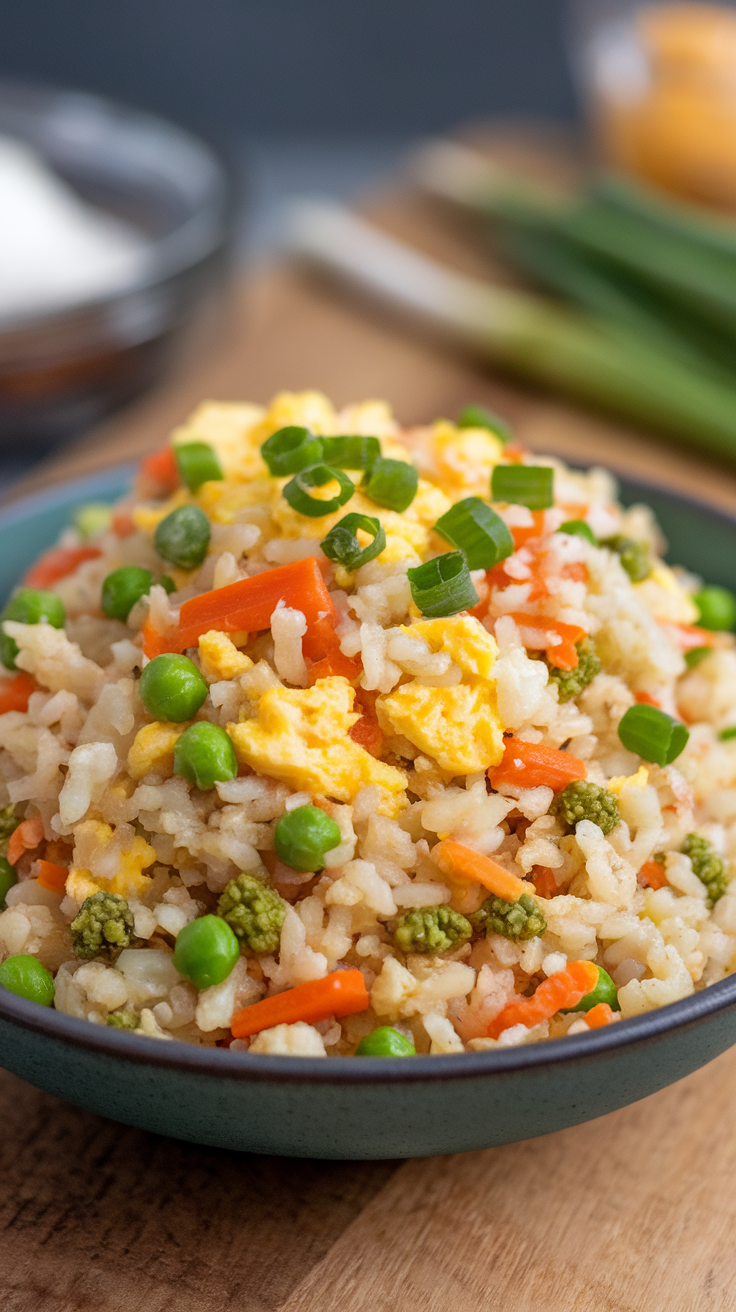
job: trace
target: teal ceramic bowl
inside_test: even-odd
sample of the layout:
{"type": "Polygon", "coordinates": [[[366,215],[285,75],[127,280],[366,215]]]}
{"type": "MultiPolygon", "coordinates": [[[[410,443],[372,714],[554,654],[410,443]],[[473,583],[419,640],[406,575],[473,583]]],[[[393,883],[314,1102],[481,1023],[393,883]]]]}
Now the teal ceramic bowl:
{"type": "MultiPolygon", "coordinates": [[[[0,989],[0,1064],[35,1085],[95,1112],[135,1126],[203,1144],[261,1153],[343,1159],[378,1159],[454,1153],[534,1137],[600,1116],[651,1094],[709,1062],[736,1041],[736,976],[669,1007],[589,1033],[521,1048],[455,1056],[396,1059],[345,1058],[315,1059],[259,1056],[157,1041],[89,1024],[36,1005],[0,989]]],[[[119,469],[25,500],[0,513],[0,596],[5,596],[37,553],[52,543],[76,506],[85,500],[113,499],[125,489],[130,470],[119,469]]],[[[640,485],[623,484],[624,501],[643,500],[652,505],[673,548],[672,557],[712,582],[733,586],[736,570],[736,520],[695,502],[640,485]]]]}

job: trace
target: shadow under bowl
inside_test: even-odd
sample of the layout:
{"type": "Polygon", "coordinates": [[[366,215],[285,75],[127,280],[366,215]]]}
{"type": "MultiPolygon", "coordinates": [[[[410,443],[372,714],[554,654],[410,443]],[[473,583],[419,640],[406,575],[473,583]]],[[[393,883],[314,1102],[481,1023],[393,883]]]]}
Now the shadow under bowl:
{"type": "MultiPolygon", "coordinates": [[[[453,1056],[399,1059],[270,1057],[147,1039],[61,1014],[0,990],[0,1064],[38,1087],[120,1122],[198,1143],[259,1153],[340,1159],[402,1158],[472,1150],[538,1136],[589,1120],[639,1100],[698,1069],[736,1042],[736,975],[679,1002],[589,1033],[519,1048],[453,1056]]],[[[118,468],[26,499],[0,512],[0,600],[40,551],[52,544],[76,507],[85,500],[116,499],[127,487],[130,470],[118,468]]],[[[671,492],[622,481],[622,500],[652,504],[671,546],[671,558],[717,583],[734,583],[728,564],[736,558],[736,519],[671,492]]]]}

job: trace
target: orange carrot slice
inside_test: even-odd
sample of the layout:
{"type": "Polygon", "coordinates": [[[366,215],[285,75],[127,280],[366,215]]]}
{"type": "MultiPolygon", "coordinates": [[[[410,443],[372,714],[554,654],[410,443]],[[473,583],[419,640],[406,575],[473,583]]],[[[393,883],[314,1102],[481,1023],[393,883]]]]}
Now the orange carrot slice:
{"type": "Polygon", "coordinates": [[[179,484],[179,474],[173,447],[167,446],[143,459],[139,468],[141,473],[157,483],[168,492],[173,492],[179,484]]]}
{"type": "Polygon", "coordinates": [[[39,815],[23,821],[11,834],[8,842],[7,861],[14,867],[25,851],[38,847],[44,837],[43,821],[39,815]]]}
{"type": "Polygon", "coordinates": [[[655,860],[651,860],[644,863],[638,872],[637,877],[638,883],[654,890],[667,886],[667,879],[664,866],[655,860]]]}
{"type": "Polygon", "coordinates": [[[585,630],[579,626],[567,624],[551,617],[530,615],[525,613],[511,613],[511,617],[523,631],[522,640],[527,648],[544,650],[549,661],[555,668],[570,670],[577,667],[579,659],[575,644],[585,636],[585,630]],[[549,644],[549,634],[555,634],[562,640],[556,644],[549,644]]]}
{"type": "Polygon", "coordinates": [[[51,891],[64,895],[66,883],[69,873],[68,869],[47,860],[39,859],[37,864],[38,870],[36,877],[38,883],[43,887],[51,891]]]}
{"type": "Polygon", "coordinates": [[[496,896],[512,903],[518,900],[522,894],[531,892],[530,886],[490,858],[452,839],[444,839],[433,848],[431,855],[442,871],[452,879],[480,883],[496,896]]]}
{"type": "Polygon", "coordinates": [[[28,674],[22,671],[12,678],[0,680],[0,716],[10,711],[26,712],[31,693],[36,689],[35,680],[28,674]]]}
{"type": "Polygon", "coordinates": [[[602,1027],[612,1022],[614,1018],[614,1014],[612,1009],[609,1004],[601,1002],[592,1008],[586,1013],[585,1018],[587,1024],[589,1028],[594,1029],[602,1027]]]}
{"type": "Polygon", "coordinates": [[[43,554],[32,568],[26,574],[23,581],[25,586],[43,589],[48,588],[60,579],[72,573],[84,562],[99,557],[102,553],[100,548],[90,545],[71,548],[57,547],[43,554]]]}
{"type": "Polygon", "coordinates": [[[572,1009],[589,992],[596,986],[599,977],[598,970],[594,963],[587,961],[569,962],[566,968],[550,976],[539,985],[531,997],[516,997],[505,1006],[488,1028],[489,1037],[497,1039],[503,1031],[520,1023],[529,1028],[553,1016],[561,1009],[572,1009]]]}
{"type": "Polygon", "coordinates": [[[514,541],[515,550],[519,550],[523,546],[529,541],[540,536],[544,533],[544,517],[545,511],[532,511],[533,525],[526,527],[513,527],[510,529],[512,537],[514,541]]]}
{"type": "Polygon", "coordinates": [[[293,1024],[301,1021],[312,1024],[332,1016],[340,1017],[366,1010],[371,1005],[363,976],[359,969],[332,972],[321,979],[302,984],[242,1009],[234,1015],[231,1028],[234,1037],[241,1039],[282,1024],[293,1024]]]}
{"type": "Polygon", "coordinates": [[[557,895],[558,887],[554,872],[551,868],[537,866],[532,869],[532,875],[535,891],[538,896],[549,899],[557,895]]]}
{"type": "Polygon", "coordinates": [[[500,764],[488,770],[488,777],[493,787],[498,788],[505,783],[524,788],[530,788],[545,785],[558,792],[570,783],[587,777],[587,767],[584,761],[564,751],[528,742],[512,737],[506,740],[504,756],[500,764]]]}

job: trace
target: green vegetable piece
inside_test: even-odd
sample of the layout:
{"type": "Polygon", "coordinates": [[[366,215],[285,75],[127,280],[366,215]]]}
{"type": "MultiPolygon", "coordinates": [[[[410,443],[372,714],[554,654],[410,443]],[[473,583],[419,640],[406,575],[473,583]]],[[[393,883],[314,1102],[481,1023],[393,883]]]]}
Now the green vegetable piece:
{"type": "Polygon", "coordinates": [[[700,626],[711,631],[722,631],[733,630],[736,626],[736,596],[730,591],[722,587],[711,585],[705,587],[693,596],[693,600],[698,608],[699,613],[696,623],[700,626]]]}
{"type": "Polygon", "coordinates": [[[278,951],[282,926],[286,915],[286,903],[277,892],[269,887],[260,879],[243,873],[237,878],[228,883],[218,902],[218,913],[229,925],[247,953],[254,955],[272,955],[278,951]]]}
{"type": "Polygon", "coordinates": [[[713,650],[710,646],[701,646],[690,649],[684,653],[684,657],[685,663],[688,669],[692,669],[698,666],[713,650]]]}
{"type": "Polygon", "coordinates": [[[547,927],[547,922],[537,902],[529,894],[522,894],[516,902],[511,903],[493,895],[487,898],[479,909],[469,917],[472,925],[486,934],[498,934],[512,941],[526,940],[539,936],[544,933],[547,927]]]}
{"type": "Polygon", "coordinates": [[[601,966],[597,966],[599,974],[598,983],[589,993],[585,994],[575,1007],[563,1009],[570,1012],[587,1012],[600,1003],[608,1004],[613,1011],[620,1011],[620,1005],[618,1000],[616,987],[611,977],[601,966]]]}
{"type": "Polygon", "coordinates": [[[476,404],[472,404],[463,408],[457,420],[457,428],[486,428],[501,440],[504,445],[513,438],[512,430],[500,417],[488,408],[476,404]]]}
{"type": "Polygon", "coordinates": [[[602,668],[602,664],[596,653],[594,642],[589,636],[575,644],[578,655],[578,664],[573,670],[561,670],[548,661],[551,679],[558,684],[558,702],[566,702],[579,695],[582,690],[589,685],[602,668]]]}
{"type": "Polygon", "coordinates": [[[549,809],[549,813],[556,816],[569,830],[574,830],[579,821],[588,820],[597,825],[605,835],[611,832],[619,820],[619,811],[617,797],[601,785],[592,782],[579,780],[568,785],[556,795],[549,809]]]}
{"type": "Polygon", "coordinates": [[[191,570],[200,566],[206,557],[210,540],[210,526],[208,518],[197,505],[184,505],[175,509],[160,522],[155,531],[154,544],[159,555],[168,562],[183,569],[191,570]]]}
{"type": "Polygon", "coordinates": [[[273,434],[261,445],[261,454],[272,476],[279,477],[297,473],[302,470],[319,463],[323,458],[323,440],[314,435],[306,428],[298,426],[286,426],[273,434]]]}
{"type": "Polygon", "coordinates": [[[453,551],[434,558],[417,567],[408,569],[407,574],[413,599],[422,614],[430,618],[450,616],[472,608],[478,603],[478,595],[470,575],[466,559],[461,551],[453,551]]]}
{"type": "Polygon", "coordinates": [[[139,692],[144,705],[154,719],[179,723],[193,718],[205,700],[208,690],[207,682],[192,661],[184,655],[166,654],[158,655],[146,665],[142,672],[139,684],[139,692]]]}
{"type": "Polygon", "coordinates": [[[140,1014],[135,1010],[131,1008],[127,1008],[122,1010],[114,1012],[108,1014],[106,1021],[107,1026],[134,1031],[140,1026],[140,1014]]]}
{"type": "Polygon", "coordinates": [[[595,546],[598,546],[598,541],[592,530],[584,520],[578,519],[563,522],[557,531],[581,537],[585,539],[595,546]]]}
{"type": "Polygon", "coordinates": [[[320,544],[323,552],[330,560],[336,561],[352,572],[376,557],[383,551],[386,545],[386,532],[377,518],[356,513],[350,513],[338,522],[330,531],[320,544]],[[373,540],[363,548],[356,535],[359,530],[371,536],[373,540]]]}
{"type": "Polygon", "coordinates": [[[28,954],[17,954],[8,957],[0,966],[0,985],[10,992],[44,1006],[51,1006],[54,998],[55,990],[52,976],[36,957],[28,954]]]}
{"type": "Polygon", "coordinates": [[[6,857],[0,857],[0,910],[6,909],[6,898],[9,891],[17,882],[17,875],[14,867],[9,864],[6,857]]]}
{"type": "Polygon", "coordinates": [[[238,765],[232,742],[225,730],[207,721],[201,721],[190,726],[178,739],[174,748],[174,774],[182,777],[201,790],[212,789],[216,782],[227,781],[237,777],[238,765]]]}
{"type": "Polygon", "coordinates": [[[0,809],[0,854],[6,857],[7,853],[8,841],[11,835],[21,822],[15,812],[15,806],[12,804],[0,809]]]}
{"type": "Polygon", "coordinates": [[[491,500],[498,502],[526,505],[530,510],[541,510],[551,507],[554,503],[554,468],[534,465],[500,464],[494,467],[491,479],[491,500]]]}
{"type": "Polygon", "coordinates": [[[224,479],[224,472],[217,454],[207,442],[188,442],[174,445],[173,449],[181,481],[186,485],[191,493],[195,493],[206,481],[220,481],[224,479]]]}
{"type": "Polygon", "coordinates": [[[136,566],[123,566],[107,575],[102,586],[101,602],[103,613],[109,618],[126,621],[132,608],[143,596],[148,594],[153,583],[153,575],[149,570],[136,566]]]}
{"type": "Polygon", "coordinates": [[[83,538],[87,540],[107,529],[112,521],[113,509],[108,503],[89,503],[78,508],[73,517],[73,523],[83,538]]]}
{"type": "Polygon", "coordinates": [[[647,543],[626,537],[621,534],[612,538],[605,540],[602,544],[619,555],[621,564],[633,583],[644,581],[651,572],[653,565],[649,547],[647,543]]]}
{"type": "Polygon", "coordinates": [[[412,1042],[397,1030],[388,1026],[382,1026],[377,1028],[359,1042],[354,1055],[372,1057],[407,1057],[416,1055],[416,1050],[412,1042]]]}
{"type": "Polygon", "coordinates": [[[718,856],[710,842],[694,833],[689,833],[684,840],[680,851],[690,858],[694,873],[706,887],[711,904],[715,904],[725,893],[729,882],[722,859],[718,856]]]}
{"type": "Polygon", "coordinates": [[[323,868],[325,854],[339,845],[343,838],[338,825],[319,808],[311,805],[304,805],[286,813],[277,823],[274,836],[275,849],[280,860],[292,869],[302,872],[315,872],[323,868]]]}
{"type": "Polygon", "coordinates": [[[364,488],[367,494],[376,504],[400,513],[407,509],[414,499],[418,488],[418,472],[414,466],[404,462],[379,456],[371,467],[364,481],[364,488]]]}
{"type": "Polygon", "coordinates": [[[618,736],[624,747],[648,761],[662,766],[672,763],[681,753],[689,740],[689,732],[684,725],[656,707],[645,704],[636,704],[626,711],[618,726],[618,736]]]}
{"type": "Polygon", "coordinates": [[[177,937],[173,959],[173,964],[180,974],[189,979],[197,989],[205,989],[220,983],[229,976],[240,955],[240,944],[230,925],[221,916],[209,914],[194,920],[182,929],[177,937]]]}
{"type": "Polygon", "coordinates": [[[460,946],[472,936],[473,927],[467,918],[447,905],[441,905],[409,910],[400,915],[394,926],[393,936],[396,946],[405,953],[441,953],[460,946]]]}
{"type": "Polygon", "coordinates": [[[736,738],[736,726],[732,726],[722,730],[718,735],[719,740],[726,741],[736,738]]]}
{"type": "Polygon", "coordinates": [[[73,951],[77,957],[87,960],[103,956],[112,961],[122,949],[129,947],[134,931],[134,919],[126,898],[103,890],[86,898],[70,927],[73,951]]]}
{"type": "Polygon", "coordinates": [[[510,531],[500,516],[478,497],[468,497],[454,504],[434,525],[435,531],[465,555],[469,570],[482,569],[488,570],[514,552],[514,542],[510,531]]]}
{"type": "Polygon", "coordinates": [[[380,442],[377,437],[359,436],[322,437],[323,457],[326,464],[334,468],[370,470],[380,456],[380,442]]]}
{"type": "Polygon", "coordinates": [[[299,513],[311,518],[319,518],[332,513],[348,502],[355,493],[355,486],[350,478],[341,470],[322,464],[316,464],[301,470],[283,489],[283,496],[292,508],[299,513]],[[313,498],[308,490],[326,485],[334,481],[338,482],[339,490],[335,496],[325,499],[313,498]]]}
{"type": "Polygon", "coordinates": [[[162,574],[158,580],[158,584],[163,587],[166,593],[170,595],[176,591],[177,587],[173,579],[168,574],[162,574]]]}
{"type": "MultiPolygon", "coordinates": [[[[28,588],[21,588],[10,598],[0,616],[0,623],[7,620],[33,625],[44,621],[58,629],[63,629],[67,617],[64,605],[60,598],[53,592],[28,588]]],[[[15,641],[3,632],[0,638],[0,660],[10,670],[17,668],[15,663],[19,650],[15,641]]]]}

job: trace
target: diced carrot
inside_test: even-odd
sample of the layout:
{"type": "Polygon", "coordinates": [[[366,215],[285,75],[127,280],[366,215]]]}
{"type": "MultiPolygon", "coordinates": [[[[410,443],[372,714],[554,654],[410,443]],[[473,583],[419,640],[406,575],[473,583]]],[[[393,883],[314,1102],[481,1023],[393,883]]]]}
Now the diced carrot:
{"type": "Polygon", "coordinates": [[[585,630],[578,626],[567,624],[550,617],[529,615],[524,613],[512,613],[511,617],[524,632],[522,637],[525,647],[545,650],[548,659],[555,668],[570,670],[576,668],[579,660],[575,644],[585,636],[585,630]],[[556,634],[562,641],[556,644],[549,644],[548,634],[556,634]]]}
{"type": "Polygon", "coordinates": [[[539,866],[535,866],[532,871],[532,875],[535,891],[542,898],[549,899],[557,895],[558,887],[554,872],[551,868],[539,866]]]}
{"type": "Polygon", "coordinates": [[[523,463],[527,453],[525,448],[519,443],[514,441],[508,444],[504,449],[504,459],[510,463],[523,463]]]}
{"type": "Polygon", "coordinates": [[[133,520],[131,512],[128,508],[121,508],[114,513],[112,521],[112,529],[115,535],[120,538],[124,538],[132,535],[136,530],[136,526],[133,520]]]}
{"type": "Polygon", "coordinates": [[[520,1023],[529,1028],[553,1016],[561,1009],[571,1009],[596,986],[599,977],[597,965],[589,961],[577,961],[568,964],[566,968],[550,976],[538,986],[532,997],[517,996],[505,1006],[488,1028],[489,1037],[497,1039],[503,1031],[520,1023]]]}
{"type": "Polygon", "coordinates": [[[640,885],[656,890],[667,885],[667,879],[664,866],[655,860],[648,860],[640,869],[637,875],[637,879],[640,885]]]}
{"type": "Polygon", "coordinates": [[[312,664],[309,670],[309,682],[311,687],[319,679],[334,676],[342,676],[353,682],[360,678],[362,671],[362,663],[360,659],[346,656],[340,651],[339,647],[334,647],[323,659],[312,664]]]}
{"type": "Polygon", "coordinates": [[[173,492],[179,484],[179,474],[173,447],[167,446],[143,459],[139,467],[140,473],[157,483],[167,492],[173,492]]]}
{"type": "Polygon", "coordinates": [[[578,582],[587,582],[588,576],[588,571],[586,565],[581,561],[565,563],[559,572],[563,578],[578,582]]]}
{"type": "Polygon", "coordinates": [[[488,889],[492,894],[509,902],[516,902],[522,894],[531,892],[530,886],[490,858],[452,839],[443,839],[432,850],[432,858],[444,873],[457,880],[479,883],[488,889]]]}
{"type": "Polygon", "coordinates": [[[35,681],[30,675],[21,671],[12,678],[0,680],[0,716],[10,711],[26,712],[31,693],[36,689],[35,681]]]}
{"type": "Polygon", "coordinates": [[[596,1005],[587,1012],[584,1018],[589,1028],[594,1029],[608,1025],[613,1021],[614,1017],[613,1011],[609,1004],[602,1002],[596,1005]]]}
{"type": "Polygon", "coordinates": [[[47,860],[40,859],[37,863],[37,870],[36,879],[41,886],[49,890],[63,895],[69,873],[68,869],[47,860]]]}
{"type": "Polygon", "coordinates": [[[648,693],[643,691],[635,693],[635,700],[637,704],[644,704],[656,707],[661,708],[660,702],[648,693]]]}
{"type": "Polygon", "coordinates": [[[714,646],[714,635],[712,631],[697,626],[684,624],[664,626],[671,632],[681,651],[685,652],[699,647],[714,646]]]}
{"type": "Polygon", "coordinates": [[[523,788],[547,786],[558,792],[572,782],[587,778],[587,767],[584,761],[564,751],[528,742],[513,737],[506,740],[504,756],[500,764],[488,770],[488,778],[495,789],[504,784],[510,784],[523,788]]]}
{"type": "Polygon", "coordinates": [[[102,553],[99,547],[89,545],[77,547],[55,547],[43,554],[25,576],[23,581],[25,586],[43,589],[48,588],[60,579],[74,572],[83,562],[100,557],[102,553]]]}
{"type": "Polygon", "coordinates": [[[349,730],[349,737],[357,744],[363,748],[376,758],[380,758],[383,751],[384,735],[373,710],[365,708],[360,718],[349,730]]]}
{"type": "Polygon", "coordinates": [[[341,1017],[368,1009],[370,1001],[362,972],[358,968],[333,972],[323,978],[305,983],[239,1010],[233,1017],[231,1028],[233,1037],[241,1039],[282,1024],[293,1024],[301,1021],[312,1024],[332,1016],[341,1017]]]}
{"type": "Polygon", "coordinates": [[[512,527],[510,530],[517,551],[529,541],[534,538],[542,536],[544,532],[544,517],[545,511],[532,511],[533,525],[525,527],[512,527]]]}
{"type": "Polygon", "coordinates": [[[171,652],[177,652],[179,649],[177,645],[177,630],[173,628],[162,634],[154,626],[150,620],[146,620],[141,631],[143,654],[150,660],[159,655],[171,652]]]}
{"type": "Polygon", "coordinates": [[[40,844],[44,836],[44,829],[43,822],[40,816],[35,816],[22,822],[11,834],[8,842],[7,857],[8,863],[14,866],[27,850],[32,850],[40,844]]]}

